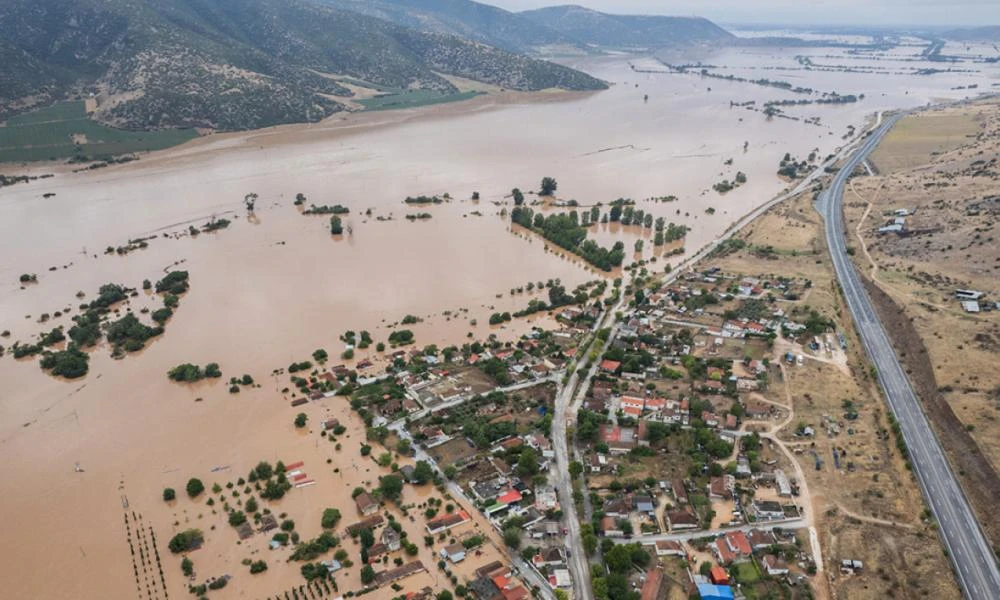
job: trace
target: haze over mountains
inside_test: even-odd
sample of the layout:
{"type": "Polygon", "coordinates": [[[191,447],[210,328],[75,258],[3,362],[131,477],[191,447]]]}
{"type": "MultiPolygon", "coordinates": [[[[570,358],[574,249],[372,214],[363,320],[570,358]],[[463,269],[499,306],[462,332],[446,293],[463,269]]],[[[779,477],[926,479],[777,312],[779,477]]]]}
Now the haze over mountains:
{"type": "Polygon", "coordinates": [[[594,47],[625,48],[656,48],[703,43],[719,44],[736,40],[735,36],[706,19],[691,17],[612,15],[572,5],[557,6],[518,13],[513,13],[491,5],[465,0],[322,0],[330,5],[391,21],[397,24],[428,31],[456,35],[515,52],[534,52],[554,46],[574,47],[581,50],[594,47]]]}

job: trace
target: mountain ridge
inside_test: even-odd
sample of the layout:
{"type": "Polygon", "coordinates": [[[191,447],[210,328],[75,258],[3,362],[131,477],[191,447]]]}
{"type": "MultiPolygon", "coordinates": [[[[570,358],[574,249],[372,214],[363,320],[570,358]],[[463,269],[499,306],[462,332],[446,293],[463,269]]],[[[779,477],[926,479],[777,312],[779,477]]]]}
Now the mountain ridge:
{"type": "Polygon", "coordinates": [[[625,49],[655,49],[673,46],[707,43],[717,44],[734,42],[738,38],[709,20],[701,17],[689,17],[646,15],[623,15],[604,13],[576,5],[560,5],[525,11],[517,13],[538,23],[543,24],[564,36],[583,45],[625,49]]]}
{"type": "Polygon", "coordinates": [[[291,122],[316,121],[343,109],[352,92],[335,80],[341,75],[396,89],[428,89],[447,94],[459,91],[441,73],[489,83],[509,89],[530,91],[553,87],[575,90],[603,89],[607,84],[581,72],[444,34],[422,32],[365,15],[302,0],[10,0],[0,7],[0,27],[6,34],[0,45],[0,81],[17,83],[0,88],[0,118],[6,118],[33,103],[37,106],[74,93],[97,94],[102,100],[95,116],[101,121],[131,129],[195,127],[225,130],[250,129],[291,122]]]}

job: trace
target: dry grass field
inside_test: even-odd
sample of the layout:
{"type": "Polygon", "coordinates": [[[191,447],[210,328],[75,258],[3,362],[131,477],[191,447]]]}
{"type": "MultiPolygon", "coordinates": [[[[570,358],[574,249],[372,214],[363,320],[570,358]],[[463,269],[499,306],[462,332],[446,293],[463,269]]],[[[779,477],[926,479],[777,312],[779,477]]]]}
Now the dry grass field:
{"type": "Polygon", "coordinates": [[[970,137],[974,137],[978,130],[978,124],[973,115],[948,111],[930,111],[916,114],[901,121],[881,143],[878,149],[872,155],[871,160],[881,172],[886,174],[926,164],[931,156],[949,151],[968,142],[970,137]]]}
{"type": "MultiPolygon", "coordinates": [[[[934,154],[926,153],[920,164],[875,177],[855,177],[845,197],[845,215],[857,264],[885,294],[884,310],[900,319],[899,326],[891,328],[924,402],[937,418],[935,424],[970,495],[995,546],[1000,544],[1000,527],[991,514],[1000,480],[996,474],[1000,459],[1000,374],[996,367],[1000,349],[1000,311],[967,313],[953,295],[957,288],[985,291],[984,310],[1000,299],[1000,249],[996,237],[996,222],[1000,212],[1000,105],[995,100],[933,111],[930,117],[909,117],[900,122],[904,131],[924,141],[924,147],[949,147],[934,154]],[[876,229],[891,218],[890,212],[901,209],[914,213],[905,217],[907,235],[879,234],[876,229]],[[969,123],[976,125],[973,135],[966,133],[969,123]]],[[[886,156],[915,156],[908,150],[891,144],[879,150],[886,156]]]]}

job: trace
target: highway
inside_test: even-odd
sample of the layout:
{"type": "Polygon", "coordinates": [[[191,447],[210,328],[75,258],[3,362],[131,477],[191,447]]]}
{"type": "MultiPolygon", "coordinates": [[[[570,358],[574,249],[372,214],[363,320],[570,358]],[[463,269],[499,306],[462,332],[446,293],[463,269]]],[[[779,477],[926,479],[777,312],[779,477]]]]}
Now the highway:
{"type": "Polygon", "coordinates": [[[877,145],[881,139],[903,115],[897,114],[886,119],[852,156],[834,178],[832,184],[817,198],[817,208],[825,219],[825,233],[836,273],[865,350],[877,370],[878,380],[890,407],[900,426],[918,482],[929,507],[939,526],[939,531],[965,597],[971,600],[1000,599],[1000,572],[993,552],[950,466],[943,450],[900,363],[862,283],[847,254],[842,208],[845,183],[854,171],[877,145]]]}

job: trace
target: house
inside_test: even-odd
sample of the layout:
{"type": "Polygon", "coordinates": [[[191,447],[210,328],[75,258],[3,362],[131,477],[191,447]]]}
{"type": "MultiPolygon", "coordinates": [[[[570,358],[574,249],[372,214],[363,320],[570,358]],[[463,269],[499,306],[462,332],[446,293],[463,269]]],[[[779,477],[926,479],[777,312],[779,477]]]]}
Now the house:
{"type": "Polygon", "coordinates": [[[562,528],[560,522],[548,520],[550,521],[542,521],[530,526],[526,526],[526,528],[530,533],[531,537],[535,539],[539,539],[547,537],[553,537],[562,535],[562,528]]]}
{"type": "Polygon", "coordinates": [[[724,427],[728,430],[732,430],[735,431],[738,427],[738,421],[735,415],[731,414],[727,414],[724,427]]]}
{"type": "Polygon", "coordinates": [[[408,592],[403,600],[430,600],[433,596],[433,590],[429,587],[425,587],[418,592],[408,592]]]}
{"type": "Polygon", "coordinates": [[[477,577],[486,577],[491,580],[496,576],[501,575],[509,577],[511,573],[510,567],[498,561],[494,561],[479,568],[475,571],[477,577]]]}
{"type": "Polygon", "coordinates": [[[771,576],[787,575],[789,571],[787,565],[784,560],[774,555],[764,555],[762,560],[762,564],[767,574],[771,576]]]}
{"type": "Polygon", "coordinates": [[[271,514],[265,514],[261,517],[259,530],[262,534],[278,528],[278,524],[276,518],[271,514]]]}
{"type": "Polygon", "coordinates": [[[497,503],[507,506],[518,503],[522,500],[522,494],[516,489],[510,489],[496,498],[497,503]]]}
{"type": "Polygon", "coordinates": [[[644,398],[632,396],[622,396],[620,400],[620,405],[623,411],[630,408],[634,410],[638,410],[640,414],[645,409],[645,402],[644,398]]]}
{"type": "Polygon", "coordinates": [[[252,525],[248,522],[245,522],[236,528],[236,530],[240,540],[245,540],[252,536],[254,532],[252,525]]]}
{"type": "Polygon", "coordinates": [[[600,473],[607,465],[607,457],[602,454],[595,454],[590,455],[589,464],[591,473],[600,473]]]}
{"type": "Polygon", "coordinates": [[[619,498],[611,498],[604,501],[601,509],[605,515],[615,518],[627,518],[632,510],[632,502],[630,497],[621,497],[619,498]]]}
{"type": "Polygon", "coordinates": [[[750,477],[752,474],[749,458],[744,455],[740,455],[737,460],[735,475],[738,478],[750,477]]]}
{"type": "Polygon", "coordinates": [[[614,374],[620,371],[621,366],[621,362],[606,359],[601,362],[599,366],[600,371],[605,373],[614,374]]]}
{"type": "Polygon", "coordinates": [[[784,511],[779,503],[772,501],[762,501],[754,500],[751,506],[750,512],[759,520],[776,520],[785,518],[784,511]]]}
{"type": "Polygon", "coordinates": [[[379,508],[379,503],[367,492],[362,492],[354,498],[358,512],[365,516],[370,516],[378,512],[379,508]]]}
{"type": "Polygon", "coordinates": [[[625,416],[637,419],[642,415],[643,411],[633,406],[624,406],[621,410],[625,416]]]}
{"type": "Polygon", "coordinates": [[[697,529],[700,527],[700,523],[696,515],[685,510],[668,511],[665,516],[668,526],[671,531],[697,529]]]}
{"type": "Polygon", "coordinates": [[[606,537],[623,537],[624,534],[614,517],[606,516],[601,519],[600,526],[600,533],[606,537]]]}
{"type": "Polygon", "coordinates": [[[413,476],[416,468],[412,465],[405,465],[399,469],[400,474],[407,483],[413,483],[413,476]]]}
{"type": "Polygon", "coordinates": [[[609,450],[612,454],[624,454],[628,452],[639,444],[645,430],[645,422],[640,422],[639,427],[635,428],[631,427],[622,427],[615,425],[601,424],[599,427],[599,439],[608,446],[609,450]]]}
{"type": "Polygon", "coordinates": [[[535,490],[535,500],[534,507],[539,511],[544,512],[550,510],[557,509],[559,505],[556,490],[551,486],[538,486],[535,490]]]}
{"type": "Polygon", "coordinates": [[[710,570],[709,575],[709,579],[713,584],[720,585],[728,585],[730,582],[729,574],[725,569],[718,565],[713,565],[710,570]]]}
{"type": "Polygon", "coordinates": [[[749,558],[752,553],[752,548],[746,535],[741,531],[731,531],[724,535],[725,542],[734,555],[737,560],[749,558]]]}
{"type": "Polygon", "coordinates": [[[431,448],[444,443],[448,441],[451,438],[445,434],[442,429],[435,427],[425,427],[420,432],[421,436],[425,438],[427,448],[431,448]]]}
{"type": "Polygon", "coordinates": [[[464,560],[466,556],[466,549],[464,545],[460,543],[456,543],[444,547],[439,552],[442,559],[446,559],[453,563],[458,563],[464,560]]]}
{"type": "Polygon", "coordinates": [[[468,584],[467,588],[477,600],[504,600],[504,597],[500,590],[492,580],[492,579],[484,576],[480,576],[468,584]]]}
{"type": "Polygon", "coordinates": [[[335,418],[326,420],[323,424],[322,430],[327,431],[335,429],[340,426],[339,420],[335,418]]]}
{"type": "Polygon", "coordinates": [[[383,530],[380,541],[388,548],[388,551],[396,551],[400,549],[401,545],[401,534],[391,527],[388,527],[383,530]]]}
{"type": "Polygon", "coordinates": [[[702,583],[704,584],[697,584],[697,592],[702,600],[734,600],[734,594],[731,586],[702,583]]]}
{"type": "Polygon", "coordinates": [[[788,478],[781,468],[774,471],[775,486],[780,497],[790,497],[792,494],[791,486],[788,478]]]}
{"type": "Polygon", "coordinates": [[[640,592],[640,600],[664,600],[670,586],[665,582],[664,573],[658,569],[652,569],[647,572],[642,586],[640,592]]]}
{"type": "Polygon", "coordinates": [[[563,548],[558,546],[549,547],[541,549],[537,554],[532,557],[532,563],[536,569],[540,569],[544,567],[556,566],[565,564],[566,558],[563,548]]]}
{"type": "Polygon", "coordinates": [[[564,568],[555,568],[551,570],[548,580],[551,586],[555,589],[572,587],[572,579],[568,569],[564,568]]]}
{"type": "Polygon", "coordinates": [[[708,486],[708,496],[712,499],[725,499],[727,500],[732,498],[735,485],[735,478],[731,475],[726,474],[718,477],[712,477],[708,486]]]}
{"type": "Polygon", "coordinates": [[[751,529],[747,534],[747,538],[753,551],[758,551],[763,550],[775,544],[776,543],[776,539],[773,533],[767,530],[751,529]]]}
{"type": "Polygon", "coordinates": [[[527,442],[529,446],[541,453],[544,458],[554,458],[555,454],[550,440],[540,433],[528,435],[527,438],[527,442]]]}
{"type": "Polygon", "coordinates": [[[719,563],[723,565],[729,565],[736,561],[737,557],[732,551],[726,542],[723,536],[713,541],[709,546],[712,552],[716,557],[719,563]]]}
{"type": "Polygon", "coordinates": [[[345,527],[346,534],[352,536],[357,534],[364,529],[374,529],[380,526],[384,523],[384,519],[381,514],[377,514],[345,527]]]}
{"type": "Polygon", "coordinates": [[[647,495],[635,495],[632,499],[632,508],[636,511],[652,516],[655,512],[655,505],[652,498],[647,495]]]}
{"type": "Polygon", "coordinates": [[[490,480],[479,482],[473,481],[469,481],[468,486],[472,493],[479,502],[486,502],[492,500],[500,495],[508,486],[509,480],[505,477],[498,477],[490,480]]]}
{"type": "Polygon", "coordinates": [[[373,564],[380,561],[383,556],[389,553],[389,549],[387,545],[382,543],[375,543],[367,550],[368,558],[368,564],[373,564]]]}
{"type": "Polygon", "coordinates": [[[658,557],[667,556],[671,556],[686,557],[686,553],[681,543],[673,540],[660,540],[655,543],[655,552],[658,557]]]}
{"type": "Polygon", "coordinates": [[[685,485],[683,480],[679,478],[672,480],[671,486],[673,494],[677,503],[681,505],[688,504],[689,501],[685,485]]]}
{"type": "Polygon", "coordinates": [[[456,511],[456,512],[437,517],[428,521],[426,525],[427,532],[432,535],[448,530],[470,520],[468,513],[464,511],[456,511]]]}
{"type": "Polygon", "coordinates": [[[393,569],[387,570],[377,574],[374,582],[377,587],[390,584],[409,576],[421,572],[427,571],[420,560],[416,560],[393,569]]]}

